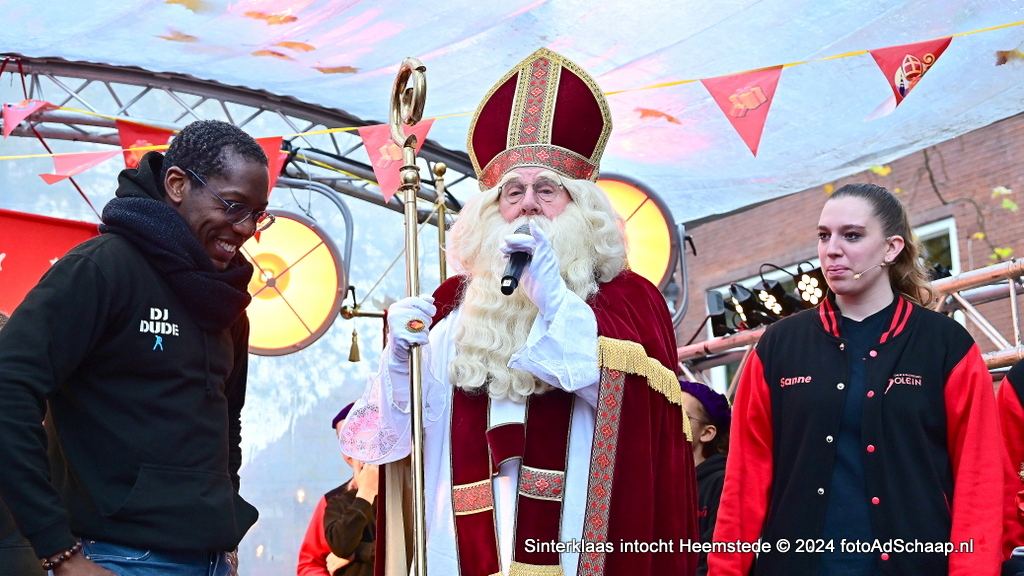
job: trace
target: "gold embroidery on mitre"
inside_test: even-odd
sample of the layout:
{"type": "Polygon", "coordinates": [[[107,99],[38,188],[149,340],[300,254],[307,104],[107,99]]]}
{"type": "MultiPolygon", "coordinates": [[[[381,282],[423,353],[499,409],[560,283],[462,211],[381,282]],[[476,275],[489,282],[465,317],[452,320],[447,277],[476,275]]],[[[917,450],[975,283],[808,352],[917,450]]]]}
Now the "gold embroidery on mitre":
{"type": "Polygon", "coordinates": [[[552,65],[548,73],[548,79],[545,85],[546,93],[544,100],[544,109],[542,113],[540,129],[541,137],[542,142],[550,143],[552,138],[552,127],[557,101],[557,96],[561,75],[561,67],[552,65]]]}
{"type": "MultiPolygon", "coordinates": [[[[563,156],[580,157],[576,165],[582,164],[592,168],[584,179],[597,180],[597,168],[608,142],[612,128],[612,116],[604,93],[593,78],[578,65],[559,54],[542,47],[516,65],[489,89],[474,113],[467,137],[467,151],[482,189],[486,189],[482,177],[487,171],[487,165],[481,165],[473,144],[473,137],[476,132],[480,114],[493,95],[518,73],[516,88],[506,140],[506,148],[486,164],[490,164],[499,159],[505,171],[521,165],[536,165],[530,162],[513,162],[505,158],[511,150],[539,145],[550,149],[563,156]],[[573,72],[588,88],[596,101],[601,115],[602,129],[592,153],[587,158],[551,143],[551,132],[562,68],[573,72]],[[542,60],[548,63],[541,116],[533,126],[531,133],[538,135],[538,139],[533,144],[520,141],[524,128],[523,104],[528,98],[528,89],[531,85],[529,74],[535,69],[535,63],[542,60]]],[[[552,168],[546,161],[539,164],[552,168]]]]}
{"type": "MultiPolygon", "coordinates": [[[[508,131],[506,135],[506,144],[505,149],[513,148],[519,144],[519,136],[522,132],[523,116],[519,113],[523,107],[523,100],[527,100],[527,95],[531,84],[530,67],[519,71],[516,87],[514,95],[511,116],[508,131]]],[[[476,173],[481,175],[483,166],[476,173]]]]}

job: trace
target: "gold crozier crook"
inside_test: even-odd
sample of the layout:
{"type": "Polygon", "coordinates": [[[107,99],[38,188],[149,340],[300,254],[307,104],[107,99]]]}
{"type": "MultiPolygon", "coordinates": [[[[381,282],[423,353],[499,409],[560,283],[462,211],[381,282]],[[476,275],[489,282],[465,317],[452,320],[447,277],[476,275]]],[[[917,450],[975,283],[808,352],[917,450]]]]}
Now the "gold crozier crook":
{"type": "MultiPolygon", "coordinates": [[[[420,187],[420,177],[415,154],[417,139],[415,135],[405,136],[402,126],[415,126],[422,117],[426,95],[425,66],[416,58],[406,58],[401,65],[393,86],[390,114],[390,126],[392,141],[402,149],[401,185],[399,189],[404,204],[405,228],[406,296],[417,296],[420,292],[419,279],[417,229],[418,225],[417,198],[420,187]]],[[[412,428],[413,435],[411,453],[413,528],[413,564],[415,576],[426,576],[425,490],[424,481],[422,359],[422,352],[417,345],[410,350],[410,373],[412,428]]],[[[405,495],[409,492],[406,482],[405,465],[400,462],[385,468],[387,552],[385,568],[388,575],[405,576],[409,574],[405,523],[401,518],[406,507],[405,495]]]]}

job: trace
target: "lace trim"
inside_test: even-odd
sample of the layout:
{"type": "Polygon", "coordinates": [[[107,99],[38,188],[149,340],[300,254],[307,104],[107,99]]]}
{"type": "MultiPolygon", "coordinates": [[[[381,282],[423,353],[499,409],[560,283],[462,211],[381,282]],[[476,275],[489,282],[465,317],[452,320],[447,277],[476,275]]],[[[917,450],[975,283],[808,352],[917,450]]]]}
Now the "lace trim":
{"type": "Polygon", "coordinates": [[[392,451],[398,442],[399,436],[391,427],[386,425],[380,415],[380,408],[374,404],[365,404],[352,410],[345,425],[342,429],[341,440],[346,453],[356,455],[362,460],[378,460],[392,451]]]}

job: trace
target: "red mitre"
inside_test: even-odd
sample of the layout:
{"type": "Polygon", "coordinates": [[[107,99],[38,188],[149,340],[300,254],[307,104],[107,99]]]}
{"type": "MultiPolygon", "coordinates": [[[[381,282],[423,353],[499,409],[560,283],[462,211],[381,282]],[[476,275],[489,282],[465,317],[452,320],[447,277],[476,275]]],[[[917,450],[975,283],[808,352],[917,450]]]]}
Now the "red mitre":
{"type": "Polygon", "coordinates": [[[541,48],[514,67],[490,90],[476,111],[469,132],[467,148],[482,190],[493,188],[507,171],[520,166],[542,166],[572,179],[597,180],[599,163],[612,128],[611,115],[603,94],[594,79],[575,63],[552,51],[541,48]]]}

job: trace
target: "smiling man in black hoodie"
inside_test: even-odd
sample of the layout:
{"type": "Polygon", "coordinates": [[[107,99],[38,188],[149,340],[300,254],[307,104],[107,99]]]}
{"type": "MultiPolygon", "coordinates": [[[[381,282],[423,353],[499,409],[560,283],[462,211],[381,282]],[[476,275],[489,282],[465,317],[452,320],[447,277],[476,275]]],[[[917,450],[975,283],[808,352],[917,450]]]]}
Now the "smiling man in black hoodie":
{"type": "Polygon", "coordinates": [[[226,575],[225,551],[233,550],[257,517],[256,510],[239,496],[240,416],[246,386],[248,325],[245,309],[251,299],[246,288],[254,270],[238,252],[242,242],[274,221],[266,211],[268,188],[267,158],[257,143],[240,129],[217,120],[191,123],[175,137],[166,155],[148,153],[137,168],[121,172],[116,197],[103,208],[101,235],[74,248],[51,268],[15,311],[0,336],[0,494],[43,566],[58,575],[226,575]],[[50,458],[40,422],[49,405],[50,458]]]}

